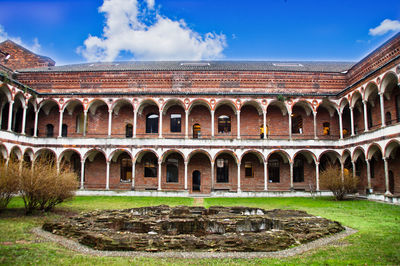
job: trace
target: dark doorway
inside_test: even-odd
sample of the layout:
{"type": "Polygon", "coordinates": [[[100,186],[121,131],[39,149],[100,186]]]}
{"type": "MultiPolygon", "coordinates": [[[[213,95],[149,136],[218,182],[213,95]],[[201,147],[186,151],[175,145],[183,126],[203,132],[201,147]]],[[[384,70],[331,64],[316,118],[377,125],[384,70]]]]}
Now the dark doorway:
{"type": "Polygon", "coordinates": [[[201,183],[201,175],[200,171],[197,170],[193,172],[192,177],[192,191],[200,191],[201,183]]]}
{"type": "Polygon", "coordinates": [[[394,175],[392,171],[389,171],[389,189],[390,193],[394,194],[394,189],[395,185],[394,180],[394,175]]]}

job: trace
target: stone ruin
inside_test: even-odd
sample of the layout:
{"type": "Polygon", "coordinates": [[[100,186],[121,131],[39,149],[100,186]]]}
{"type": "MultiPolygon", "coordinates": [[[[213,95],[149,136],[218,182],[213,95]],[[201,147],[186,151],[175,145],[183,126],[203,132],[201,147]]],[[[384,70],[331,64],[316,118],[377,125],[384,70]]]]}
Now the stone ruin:
{"type": "Polygon", "coordinates": [[[225,207],[213,206],[207,209],[202,207],[188,207],[184,206],[172,207],[161,205],[161,206],[137,208],[122,210],[110,210],[94,211],[44,224],[43,229],[52,233],[74,239],[80,243],[98,250],[117,251],[147,251],[151,252],[164,251],[192,251],[249,252],[267,252],[281,250],[339,232],[346,229],[337,222],[323,218],[310,215],[304,211],[290,210],[266,210],[258,208],[240,207],[225,207]]]}

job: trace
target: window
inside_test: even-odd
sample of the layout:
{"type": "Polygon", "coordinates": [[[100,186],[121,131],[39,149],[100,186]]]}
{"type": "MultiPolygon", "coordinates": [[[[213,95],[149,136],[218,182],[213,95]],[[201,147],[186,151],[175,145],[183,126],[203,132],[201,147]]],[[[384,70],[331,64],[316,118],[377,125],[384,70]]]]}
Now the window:
{"type": "Polygon", "coordinates": [[[251,162],[246,162],[244,163],[245,169],[245,177],[254,177],[254,175],[253,166],[251,162]]]}
{"type": "Polygon", "coordinates": [[[67,137],[68,131],[68,126],[66,124],[62,124],[62,137],[67,137]]]}
{"type": "Polygon", "coordinates": [[[158,133],[158,127],[159,119],[159,115],[155,114],[148,114],[146,118],[146,133],[158,133]]]}
{"type": "Polygon", "coordinates": [[[371,110],[372,108],[370,103],[368,101],[367,104],[367,118],[368,128],[372,128],[373,124],[372,116],[372,112],[371,110]]]}
{"type": "Polygon", "coordinates": [[[193,127],[193,138],[200,138],[201,136],[201,126],[198,124],[194,124],[193,127]]]}
{"type": "Polygon", "coordinates": [[[226,159],[217,159],[217,182],[222,183],[228,183],[229,181],[229,167],[228,160],[226,159]]]}
{"type": "Polygon", "coordinates": [[[323,135],[330,135],[330,123],[328,122],[324,122],[323,125],[323,135]]]}
{"type": "Polygon", "coordinates": [[[392,121],[391,114],[390,112],[386,112],[385,117],[385,121],[387,125],[391,125],[392,121]]]}
{"type": "Polygon", "coordinates": [[[178,159],[167,159],[167,164],[166,168],[167,174],[166,179],[167,177],[167,183],[178,183],[179,178],[178,163],[178,159]]]}
{"type": "Polygon", "coordinates": [[[125,128],[125,134],[126,138],[131,138],[133,135],[133,128],[132,124],[127,124],[125,128]]]}
{"type": "Polygon", "coordinates": [[[231,118],[229,116],[223,115],[218,117],[218,132],[221,133],[230,133],[231,131],[231,118]]]}
{"type": "Polygon", "coordinates": [[[268,166],[269,182],[279,183],[280,181],[280,163],[278,159],[270,159],[268,162],[268,166]]]}
{"type": "Polygon", "coordinates": [[[122,158],[120,164],[120,180],[123,181],[131,181],[132,179],[132,160],[129,158],[122,158]]]}
{"type": "Polygon", "coordinates": [[[157,161],[155,160],[146,160],[144,164],[144,177],[157,177],[157,161]]]}
{"type": "Polygon", "coordinates": [[[370,161],[370,177],[373,178],[375,177],[375,164],[376,162],[374,158],[373,157],[370,161]]]}
{"type": "Polygon", "coordinates": [[[170,121],[170,131],[173,132],[181,132],[181,114],[171,114],[170,121]]]}
{"type": "Polygon", "coordinates": [[[296,133],[301,134],[303,133],[303,128],[302,130],[303,123],[301,115],[296,114],[292,114],[292,133],[296,133]]]}
{"type": "Polygon", "coordinates": [[[54,133],[54,126],[51,124],[47,124],[46,127],[46,137],[53,137],[54,133]]]}
{"type": "Polygon", "coordinates": [[[297,158],[294,160],[293,171],[293,182],[304,182],[304,162],[303,158],[297,158]]]}

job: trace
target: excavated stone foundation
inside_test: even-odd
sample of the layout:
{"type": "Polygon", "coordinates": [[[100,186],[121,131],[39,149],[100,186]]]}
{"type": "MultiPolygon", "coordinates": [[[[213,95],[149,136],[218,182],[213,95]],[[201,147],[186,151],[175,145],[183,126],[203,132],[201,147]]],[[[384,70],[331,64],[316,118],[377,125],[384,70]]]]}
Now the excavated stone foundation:
{"type": "Polygon", "coordinates": [[[98,250],[141,251],[221,251],[225,252],[240,251],[264,252],[281,250],[342,231],[344,227],[337,222],[323,218],[310,215],[304,211],[288,210],[265,210],[257,208],[241,207],[225,207],[213,206],[208,209],[201,207],[188,207],[184,206],[172,207],[163,205],[154,207],[146,207],[122,210],[111,210],[95,211],[43,224],[43,229],[52,233],[74,239],[83,244],[98,250]]]}

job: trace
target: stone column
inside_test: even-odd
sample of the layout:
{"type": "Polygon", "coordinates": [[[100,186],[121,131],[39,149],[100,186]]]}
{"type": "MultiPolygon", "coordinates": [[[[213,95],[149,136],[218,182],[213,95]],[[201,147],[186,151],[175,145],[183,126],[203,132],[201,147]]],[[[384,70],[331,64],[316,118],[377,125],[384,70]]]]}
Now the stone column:
{"type": "Polygon", "coordinates": [[[385,127],[386,125],[385,117],[384,108],[384,94],[382,91],[380,94],[379,92],[380,99],[380,103],[381,119],[381,127],[385,127]]]}
{"type": "Polygon", "coordinates": [[[189,118],[189,111],[187,110],[185,110],[185,138],[188,139],[188,134],[189,128],[188,124],[189,126],[189,120],[188,122],[189,118]]]}
{"type": "Polygon", "coordinates": [[[211,136],[213,139],[214,135],[214,112],[216,111],[212,110],[211,111],[211,136]]]}
{"type": "MultiPolygon", "coordinates": [[[[29,107],[25,106],[23,108],[23,115],[21,134],[25,135],[26,133],[26,120],[27,108],[29,107]]],[[[0,119],[1,121],[1,117],[0,115],[0,119]]]]}
{"type": "Polygon", "coordinates": [[[363,131],[367,132],[369,131],[368,126],[368,120],[367,105],[368,102],[365,100],[361,101],[363,102],[364,118],[364,124],[365,130],[363,131]]]}
{"type": "Polygon", "coordinates": [[[341,169],[341,179],[343,183],[344,181],[344,161],[343,163],[341,159],[340,161],[341,169]]]}
{"type": "Polygon", "coordinates": [[[240,136],[240,110],[237,110],[237,139],[238,139],[242,138],[240,136]]]}
{"type": "Polygon", "coordinates": [[[292,140],[292,119],[291,114],[292,113],[288,112],[288,118],[289,124],[288,122],[289,126],[288,126],[289,128],[289,139],[292,140]]]}
{"type": "Polygon", "coordinates": [[[352,168],[353,172],[352,170],[353,174],[353,177],[357,176],[356,175],[356,164],[353,160],[352,162],[352,166],[353,170],[352,168]]]}
{"type": "Polygon", "coordinates": [[[161,184],[162,178],[161,180],[162,170],[162,162],[161,159],[158,163],[158,190],[161,191],[162,187],[161,189],[161,184]]]}
{"type": "Polygon", "coordinates": [[[366,159],[367,171],[367,176],[368,188],[370,191],[372,187],[371,186],[371,177],[370,164],[370,160],[368,159],[366,159]]]}
{"type": "Polygon", "coordinates": [[[263,138],[265,139],[267,138],[266,125],[266,117],[267,111],[263,109],[263,130],[264,128],[263,132],[264,130],[263,134],[263,138]]]}
{"type": "Polygon", "coordinates": [[[185,166],[184,171],[184,189],[187,190],[188,190],[188,163],[186,160],[184,163],[184,168],[185,166]]]}
{"type": "Polygon", "coordinates": [[[59,110],[59,136],[57,137],[62,137],[62,132],[63,116],[63,110],[59,110]]]}
{"type": "Polygon", "coordinates": [[[319,191],[320,190],[319,181],[319,162],[315,162],[316,176],[316,191],[319,191]]]}
{"type": "Polygon", "coordinates": [[[159,114],[159,138],[162,138],[162,134],[163,126],[162,128],[163,124],[163,112],[161,108],[159,111],[160,116],[159,114]]]}
{"type": "Polygon", "coordinates": [[[9,104],[8,122],[8,129],[6,130],[11,131],[12,131],[12,123],[13,107],[14,101],[10,101],[9,104]]]}
{"type": "Polygon", "coordinates": [[[110,170],[110,161],[107,161],[106,164],[107,168],[106,166],[106,190],[109,190],[109,186],[110,170]]]}
{"type": "Polygon", "coordinates": [[[34,129],[34,137],[37,137],[38,125],[38,118],[39,110],[36,110],[35,113],[34,129]]]}
{"type": "Polygon", "coordinates": [[[136,160],[132,160],[132,181],[131,179],[132,183],[131,186],[131,190],[134,190],[135,186],[135,172],[136,160]]]}
{"type": "Polygon", "coordinates": [[[81,160],[81,170],[80,185],[80,189],[84,189],[84,176],[85,172],[84,174],[85,170],[85,160],[81,160]]]}
{"type": "Polygon", "coordinates": [[[84,110],[84,115],[83,130],[83,136],[86,136],[87,126],[87,118],[88,120],[87,116],[88,112],[87,110],[84,110]]]}
{"type": "Polygon", "coordinates": [[[215,184],[214,175],[214,166],[215,162],[212,161],[211,164],[211,192],[214,188],[214,182],[215,184]]]}
{"type": "Polygon", "coordinates": [[[314,139],[315,139],[319,138],[317,136],[317,119],[316,121],[317,112],[314,112],[313,110],[313,116],[314,132],[314,139]]]}
{"type": "Polygon", "coordinates": [[[389,171],[388,162],[388,158],[384,157],[383,158],[384,163],[385,185],[385,195],[391,195],[391,192],[389,190],[389,171]]]}
{"type": "Polygon", "coordinates": [[[343,139],[343,127],[342,112],[340,111],[338,111],[339,119],[339,125],[340,135],[340,139],[343,139]]]}
{"type": "Polygon", "coordinates": [[[108,110],[109,114],[108,119],[108,137],[112,136],[111,135],[112,125],[112,110],[108,110]]]}
{"type": "Polygon", "coordinates": [[[292,191],[293,187],[293,162],[291,161],[289,162],[290,166],[290,188],[292,191]]]}
{"type": "Polygon", "coordinates": [[[264,163],[264,190],[267,191],[268,191],[268,163],[266,160],[264,163]]]}
{"type": "Polygon", "coordinates": [[[353,109],[355,108],[351,107],[348,109],[350,109],[351,125],[351,136],[354,136],[355,135],[354,124],[354,116],[353,109]]]}
{"type": "Polygon", "coordinates": [[[237,164],[237,189],[238,194],[240,191],[241,193],[241,176],[240,178],[241,170],[240,172],[241,166],[239,161],[237,164]]]}
{"type": "Polygon", "coordinates": [[[137,111],[135,108],[134,112],[134,116],[133,129],[133,138],[136,138],[137,124],[137,111]]]}

